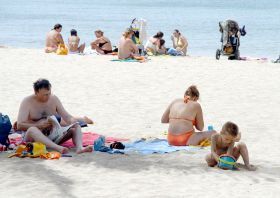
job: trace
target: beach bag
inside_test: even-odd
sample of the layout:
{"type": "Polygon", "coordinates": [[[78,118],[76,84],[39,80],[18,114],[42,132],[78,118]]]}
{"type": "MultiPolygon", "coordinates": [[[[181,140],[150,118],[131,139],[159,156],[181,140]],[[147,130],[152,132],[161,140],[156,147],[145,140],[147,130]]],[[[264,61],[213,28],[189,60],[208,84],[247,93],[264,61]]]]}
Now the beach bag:
{"type": "Polygon", "coordinates": [[[0,144],[4,145],[8,147],[9,145],[9,141],[8,137],[11,129],[12,127],[9,117],[6,115],[2,115],[4,114],[0,113],[0,144]]]}
{"type": "Polygon", "coordinates": [[[13,154],[8,157],[15,157],[13,156],[22,157],[30,157],[34,158],[39,157],[42,155],[45,155],[47,153],[46,146],[43,144],[39,142],[32,142],[34,143],[21,144],[18,146],[14,154],[13,154]]]}
{"type": "Polygon", "coordinates": [[[64,45],[66,44],[59,44],[58,46],[57,53],[56,51],[57,55],[67,55],[68,54],[68,50],[66,46],[64,45]]]}
{"type": "Polygon", "coordinates": [[[24,157],[37,158],[39,157],[43,159],[58,159],[62,156],[61,155],[60,153],[55,151],[49,152],[47,151],[46,147],[43,143],[39,142],[34,142],[32,143],[30,142],[26,144],[21,144],[19,145],[14,153],[8,156],[9,158],[13,157],[17,157],[24,158],[24,157]]]}

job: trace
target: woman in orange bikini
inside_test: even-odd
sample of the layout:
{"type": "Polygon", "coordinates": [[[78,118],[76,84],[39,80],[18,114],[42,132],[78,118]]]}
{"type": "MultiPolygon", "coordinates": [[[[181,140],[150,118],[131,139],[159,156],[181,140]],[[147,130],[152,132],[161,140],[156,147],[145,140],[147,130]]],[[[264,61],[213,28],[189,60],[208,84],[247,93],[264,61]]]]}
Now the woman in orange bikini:
{"type": "Polygon", "coordinates": [[[210,139],[212,135],[216,133],[216,131],[195,132],[194,126],[197,130],[202,131],[204,127],[204,124],[202,110],[200,105],[197,101],[199,98],[199,92],[196,86],[192,85],[186,91],[183,99],[177,99],[172,102],[168,107],[164,113],[161,120],[162,123],[169,123],[168,136],[168,143],[175,146],[198,145],[202,141],[206,139],[210,139]]]}

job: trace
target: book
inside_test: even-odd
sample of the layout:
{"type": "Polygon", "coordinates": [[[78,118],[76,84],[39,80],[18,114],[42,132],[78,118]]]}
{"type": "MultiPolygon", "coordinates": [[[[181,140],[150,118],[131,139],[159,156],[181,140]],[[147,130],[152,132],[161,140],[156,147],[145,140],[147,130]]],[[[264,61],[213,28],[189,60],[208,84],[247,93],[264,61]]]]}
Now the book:
{"type": "Polygon", "coordinates": [[[51,123],[52,121],[52,129],[49,136],[47,137],[57,144],[59,144],[64,137],[69,134],[70,131],[68,130],[70,129],[76,124],[80,124],[77,122],[73,123],[67,126],[61,126],[56,117],[57,116],[51,115],[53,116],[49,116],[48,119],[51,123]]]}

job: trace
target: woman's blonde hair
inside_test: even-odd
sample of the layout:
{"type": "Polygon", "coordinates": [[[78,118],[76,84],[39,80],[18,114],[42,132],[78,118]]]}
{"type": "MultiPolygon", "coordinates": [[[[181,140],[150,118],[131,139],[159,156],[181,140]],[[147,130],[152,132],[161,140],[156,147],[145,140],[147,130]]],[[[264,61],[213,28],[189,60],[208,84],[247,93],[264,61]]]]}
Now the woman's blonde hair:
{"type": "Polygon", "coordinates": [[[103,36],[104,32],[101,30],[99,29],[94,32],[100,34],[103,36]]]}
{"type": "Polygon", "coordinates": [[[123,34],[124,37],[127,38],[128,38],[129,34],[130,34],[134,31],[130,28],[127,28],[123,34]]]}

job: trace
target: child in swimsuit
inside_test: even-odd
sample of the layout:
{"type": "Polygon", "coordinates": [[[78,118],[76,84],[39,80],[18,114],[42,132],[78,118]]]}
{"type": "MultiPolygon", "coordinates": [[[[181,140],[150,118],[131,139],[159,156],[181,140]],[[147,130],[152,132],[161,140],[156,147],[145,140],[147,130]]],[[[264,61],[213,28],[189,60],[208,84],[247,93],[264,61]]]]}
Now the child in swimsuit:
{"type": "Polygon", "coordinates": [[[219,157],[224,154],[231,156],[232,156],[237,160],[241,154],[246,168],[251,171],[255,171],[256,167],[250,164],[249,161],[248,149],[245,143],[238,143],[235,147],[235,142],[237,142],[241,139],[241,135],[238,129],[237,125],[231,122],[226,122],[223,126],[221,132],[213,135],[211,138],[211,153],[206,156],[206,161],[208,165],[208,166],[213,167],[218,164],[219,160],[219,157]]]}

